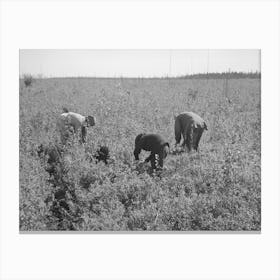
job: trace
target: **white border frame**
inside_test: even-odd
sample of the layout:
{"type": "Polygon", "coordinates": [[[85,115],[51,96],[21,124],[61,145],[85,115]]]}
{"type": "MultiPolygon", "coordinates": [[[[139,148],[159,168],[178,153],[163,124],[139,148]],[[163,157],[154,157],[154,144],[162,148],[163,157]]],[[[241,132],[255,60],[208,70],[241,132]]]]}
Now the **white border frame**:
{"type": "Polygon", "coordinates": [[[1,1],[1,95],[0,104],[1,138],[0,249],[0,279],[280,279],[279,224],[279,166],[279,102],[279,1],[250,1],[186,1],[170,2],[166,1],[138,2],[97,2],[51,1],[47,2],[1,1]],[[262,49],[262,233],[257,235],[226,234],[198,235],[194,234],[167,235],[139,235],[135,234],[97,235],[62,235],[20,235],[18,231],[18,55],[19,48],[90,48],[94,49],[113,48],[166,48],[170,49],[183,48],[187,49],[204,48],[257,48],[262,49]]]}

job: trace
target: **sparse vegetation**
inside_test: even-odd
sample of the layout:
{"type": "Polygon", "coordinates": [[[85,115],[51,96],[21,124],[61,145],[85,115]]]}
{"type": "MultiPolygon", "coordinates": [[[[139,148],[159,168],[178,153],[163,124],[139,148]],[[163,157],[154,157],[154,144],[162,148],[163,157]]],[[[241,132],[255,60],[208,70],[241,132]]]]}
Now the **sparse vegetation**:
{"type": "Polygon", "coordinates": [[[26,87],[32,86],[30,85],[32,84],[34,80],[32,76],[33,75],[27,74],[26,73],[23,77],[24,83],[26,87]]]}
{"type": "MultiPolygon", "coordinates": [[[[261,230],[261,152],[260,79],[228,79],[226,95],[223,79],[122,79],[122,87],[131,95],[119,95],[116,89],[119,79],[78,78],[64,79],[39,79],[30,89],[20,86],[20,201],[20,230],[158,230],[163,231],[180,230],[261,230]],[[199,153],[182,153],[173,149],[171,154],[166,158],[163,171],[159,174],[152,174],[150,164],[133,162],[134,137],[140,132],[155,132],[164,136],[170,143],[174,144],[174,122],[173,115],[186,110],[197,112],[207,123],[209,130],[202,135],[199,153]],[[59,142],[55,127],[56,119],[64,106],[71,110],[87,115],[94,115],[97,119],[97,125],[88,130],[87,143],[83,146],[76,142],[62,153],[60,163],[56,166],[51,178],[48,173],[48,158],[37,155],[37,149],[40,144],[49,146],[59,142]],[[107,165],[90,160],[102,144],[110,148],[110,159],[107,165]]],[[[146,156],[143,152],[142,159],[146,156]]],[[[19,82],[25,83],[25,79],[19,82]]]]}

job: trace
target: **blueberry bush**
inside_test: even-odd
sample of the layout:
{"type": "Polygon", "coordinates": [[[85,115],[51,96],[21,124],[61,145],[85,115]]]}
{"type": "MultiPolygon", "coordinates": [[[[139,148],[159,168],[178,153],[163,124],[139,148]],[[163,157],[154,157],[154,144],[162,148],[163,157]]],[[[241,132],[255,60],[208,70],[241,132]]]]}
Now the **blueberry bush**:
{"type": "Polygon", "coordinates": [[[223,79],[139,79],[125,78],[120,79],[86,78],[50,78],[36,80],[31,87],[26,85],[25,80],[19,80],[20,120],[19,133],[20,173],[19,226],[21,231],[73,230],[82,231],[194,231],[198,230],[225,231],[259,231],[261,227],[261,108],[260,78],[228,79],[226,91],[223,79]],[[87,143],[82,145],[74,139],[72,145],[60,152],[58,161],[51,164],[46,155],[38,155],[38,148],[41,144],[46,147],[59,147],[59,138],[56,129],[56,120],[64,107],[84,115],[94,115],[97,120],[96,126],[88,128],[87,143]],[[208,131],[204,132],[200,144],[200,151],[188,153],[175,150],[173,115],[184,111],[193,111],[200,115],[208,124],[208,131]],[[171,145],[171,151],[164,163],[164,169],[160,172],[152,172],[150,165],[142,160],[148,153],[142,152],[139,163],[134,161],[133,153],[135,136],[142,132],[154,132],[163,135],[171,145]],[[107,165],[93,160],[92,156],[101,144],[110,148],[110,158],[107,165]]]}

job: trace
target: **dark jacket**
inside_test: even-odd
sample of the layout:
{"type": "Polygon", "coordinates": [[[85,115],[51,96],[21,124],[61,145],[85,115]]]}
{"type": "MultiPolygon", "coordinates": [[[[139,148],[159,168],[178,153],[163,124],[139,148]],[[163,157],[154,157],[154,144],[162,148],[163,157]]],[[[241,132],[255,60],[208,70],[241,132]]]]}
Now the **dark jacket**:
{"type": "Polygon", "coordinates": [[[140,134],[136,137],[135,142],[135,146],[134,155],[136,160],[140,159],[139,158],[139,155],[142,149],[146,151],[150,151],[154,154],[160,154],[163,150],[165,146],[169,146],[168,142],[161,136],[157,134],[140,134]]]}

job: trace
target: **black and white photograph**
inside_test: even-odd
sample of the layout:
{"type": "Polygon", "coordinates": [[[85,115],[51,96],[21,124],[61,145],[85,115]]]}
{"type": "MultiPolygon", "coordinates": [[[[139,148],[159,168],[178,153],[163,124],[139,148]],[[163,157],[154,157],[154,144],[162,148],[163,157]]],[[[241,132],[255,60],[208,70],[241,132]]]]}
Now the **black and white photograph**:
{"type": "Polygon", "coordinates": [[[276,0],[174,0],[113,0],[66,0],[60,1],[0,0],[0,259],[0,279],[11,280],[76,280],[109,279],[128,280],[225,280],[280,280],[280,94],[280,2],[276,0]]]}
{"type": "Polygon", "coordinates": [[[80,232],[199,232],[261,232],[261,49],[34,49],[19,49],[19,232],[75,231],[80,232]]]}

